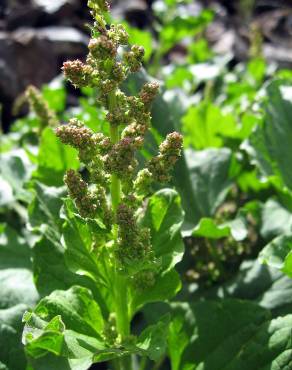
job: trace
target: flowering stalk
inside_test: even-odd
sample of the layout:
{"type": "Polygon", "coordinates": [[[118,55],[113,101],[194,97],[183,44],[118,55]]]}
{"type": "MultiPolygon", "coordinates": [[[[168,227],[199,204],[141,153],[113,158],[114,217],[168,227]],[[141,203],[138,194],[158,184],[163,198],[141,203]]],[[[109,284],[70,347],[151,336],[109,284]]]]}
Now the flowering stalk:
{"type": "Polygon", "coordinates": [[[43,129],[48,126],[53,127],[57,126],[58,122],[58,119],[56,115],[49,107],[47,103],[40,92],[35,86],[29,85],[25,92],[25,97],[29,104],[31,110],[36,116],[40,122],[39,132],[41,133],[43,129]]]}
{"type": "MultiPolygon", "coordinates": [[[[144,49],[137,45],[129,46],[127,33],[121,24],[107,26],[105,16],[109,6],[105,0],[89,0],[88,4],[95,20],[89,45],[89,53],[85,63],[79,60],[64,62],[63,70],[66,78],[76,87],[90,86],[98,90],[98,100],[105,108],[110,128],[110,137],[94,132],[77,119],[71,119],[68,124],[56,128],[56,134],[64,144],[70,145],[78,150],[80,160],[87,169],[90,175],[88,183],[80,175],[71,169],[65,177],[70,196],[73,200],[80,216],[85,219],[98,219],[107,230],[106,251],[110,268],[110,276],[113,289],[113,299],[115,303],[115,315],[116,329],[121,341],[127,341],[130,337],[130,323],[132,314],[129,310],[128,284],[134,284],[138,290],[155,284],[155,273],[156,263],[152,247],[149,229],[140,225],[137,215],[151,192],[151,187],[154,182],[164,183],[170,179],[170,172],[179,156],[182,144],[182,136],[176,132],[169,134],[159,148],[159,154],[148,162],[145,168],[138,171],[138,163],[135,157],[137,150],[141,149],[151,122],[151,104],[160,89],[157,83],[148,83],[144,85],[138,96],[127,96],[119,87],[130,73],[137,72],[142,66],[144,49]]],[[[120,361],[120,369],[131,369],[130,358],[126,358],[120,361]]]]}

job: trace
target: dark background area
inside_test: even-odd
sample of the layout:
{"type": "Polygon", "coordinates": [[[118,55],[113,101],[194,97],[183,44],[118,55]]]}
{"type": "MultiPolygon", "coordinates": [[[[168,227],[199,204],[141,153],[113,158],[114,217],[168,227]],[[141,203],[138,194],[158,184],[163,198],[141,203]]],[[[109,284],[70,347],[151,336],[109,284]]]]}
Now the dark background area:
{"type": "MultiPolygon", "coordinates": [[[[16,98],[22,94],[27,85],[32,84],[39,86],[50,81],[59,74],[63,61],[78,57],[82,58],[86,54],[89,30],[86,25],[90,20],[85,0],[0,0],[0,103],[2,107],[2,114],[1,121],[3,130],[7,131],[8,127],[15,118],[12,113],[12,106],[16,98]]],[[[292,67],[292,0],[248,0],[232,1],[228,0],[206,1],[194,1],[193,4],[185,5],[190,7],[195,4],[199,7],[211,7],[215,13],[214,21],[208,28],[205,36],[216,52],[223,54],[231,51],[234,56],[234,64],[247,58],[250,40],[248,30],[252,24],[256,23],[263,36],[265,57],[271,62],[275,61],[279,64],[288,67],[292,67]]],[[[112,0],[111,4],[113,17],[125,19],[132,25],[140,28],[149,30],[155,35],[152,24],[155,18],[152,9],[153,0],[112,0]]]]}

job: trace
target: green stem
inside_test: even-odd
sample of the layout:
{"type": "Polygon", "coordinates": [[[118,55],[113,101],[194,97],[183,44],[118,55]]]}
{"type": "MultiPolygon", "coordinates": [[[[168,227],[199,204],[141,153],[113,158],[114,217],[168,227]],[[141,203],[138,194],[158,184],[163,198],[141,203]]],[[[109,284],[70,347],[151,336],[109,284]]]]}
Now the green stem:
{"type": "MultiPolygon", "coordinates": [[[[113,174],[111,177],[111,196],[113,211],[116,212],[117,210],[118,205],[120,201],[120,197],[121,189],[120,181],[117,175],[113,174]]],[[[111,126],[110,129],[110,134],[111,140],[113,143],[117,143],[119,139],[118,127],[116,126],[111,126]]]]}
{"type": "MultiPolygon", "coordinates": [[[[117,176],[117,175],[113,174],[111,178],[111,196],[112,204],[114,212],[116,212],[118,205],[120,201],[120,195],[121,191],[120,186],[120,181],[117,176]]],[[[110,125],[110,134],[111,142],[115,144],[119,141],[119,133],[118,126],[114,125],[110,125]]],[[[109,112],[113,112],[117,104],[116,99],[115,91],[110,93],[108,97],[109,101],[109,112]]]]}
{"type": "Polygon", "coordinates": [[[119,333],[122,337],[127,337],[130,333],[130,324],[128,310],[128,304],[127,283],[126,278],[122,275],[117,272],[116,271],[115,288],[115,297],[116,311],[117,329],[119,333]]]}
{"type": "MultiPolygon", "coordinates": [[[[115,310],[116,316],[117,330],[120,335],[122,339],[130,335],[130,323],[128,311],[128,300],[127,283],[126,278],[120,273],[116,267],[115,271],[114,282],[113,286],[114,290],[115,310]]],[[[116,213],[121,197],[121,184],[119,179],[117,175],[112,174],[111,179],[111,187],[110,189],[112,205],[114,213],[116,213]]],[[[131,357],[129,356],[117,360],[114,364],[121,370],[132,370],[131,357]]],[[[119,141],[119,133],[118,126],[114,125],[110,125],[110,134],[111,142],[115,144],[119,141]]],[[[113,112],[117,104],[116,99],[116,91],[110,93],[108,97],[109,109],[110,112],[113,112]]],[[[115,224],[114,235],[114,239],[116,243],[118,235],[116,225],[115,224]]]]}

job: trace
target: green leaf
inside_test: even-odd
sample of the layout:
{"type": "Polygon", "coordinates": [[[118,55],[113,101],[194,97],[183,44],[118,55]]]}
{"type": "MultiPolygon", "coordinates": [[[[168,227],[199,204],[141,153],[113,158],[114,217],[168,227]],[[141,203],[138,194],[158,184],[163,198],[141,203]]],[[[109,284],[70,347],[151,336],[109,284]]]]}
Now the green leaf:
{"type": "Polygon", "coordinates": [[[4,224],[0,224],[1,228],[0,233],[0,269],[11,268],[11,267],[24,268],[31,269],[30,253],[30,249],[26,241],[23,236],[19,235],[13,228],[9,226],[4,224]]]}
{"type": "Polygon", "coordinates": [[[289,276],[292,277],[292,234],[286,234],[278,236],[274,239],[268,244],[267,244],[261,252],[259,257],[261,262],[267,264],[272,267],[276,268],[282,271],[289,276]]]}
{"type": "MultiPolygon", "coordinates": [[[[35,181],[33,188],[35,196],[29,210],[30,224],[37,233],[32,251],[35,283],[39,291],[42,295],[46,295],[57,289],[67,289],[74,285],[78,285],[83,286],[91,290],[95,298],[106,312],[100,293],[100,287],[90,278],[80,272],[80,276],[76,274],[76,269],[73,265],[73,255],[76,261],[79,257],[79,266],[84,267],[84,272],[86,269],[82,263],[85,257],[92,260],[88,250],[84,249],[84,245],[76,242],[88,237],[88,231],[84,235],[85,226],[80,230],[81,234],[75,239],[77,231],[74,227],[72,220],[63,227],[65,220],[65,214],[61,215],[61,208],[63,204],[62,198],[65,194],[65,189],[62,187],[50,187],[35,181]],[[62,232],[66,232],[63,240],[69,242],[69,246],[62,244],[62,232]],[[80,256],[80,250],[88,254],[80,256]]],[[[73,217],[76,224],[78,220],[73,217]]]]}
{"type": "Polygon", "coordinates": [[[132,295],[130,303],[130,316],[131,316],[147,303],[161,301],[166,301],[171,298],[175,296],[179,291],[181,287],[180,275],[173,269],[165,273],[161,273],[156,277],[156,281],[154,285],[148,288],[144,288],[143,291],[132,290],[131,295],[132,295]]]}
{"type": "Polygon", "coordinates": [[[292,213],[280,203],[276,200],[270,199],[263,205],[262,212],[262,223],[260,232],[262,236],[266,239],[270,239],[277,236],[281,234],[289,233],[292,229],[292,213]]]}
{"type": "Polygon", "coordinates": [[[232,177],[231,172],[232,164],[232,153],[230,149],[224,148],[220,149],[211,149],[200,151],[186,150],[185,152],[190,188],[187,186],[185,190],[183,184],[177,184],[181,194],[184,194],[183,199],[183,205],[186,212],[186,221],[183,228],[185,233],[189,234],[201,217],[208,217],[214,215],[216,210],[226,197],[232,184],[232,177]],[[195,204],[188,202],[188,194],[192,194],[195,200],[195,204]]]}
{"type": "Polygon", "coordinates": [[[184,246],[180,232],[184,217],[184,213],[182,209],[179,195],[173,189],[164,189],[155,193],[149,200],[143,221],[143,225],[151,229],[151,241],[155,255],[158,259],[162,258],[162,267],[164,271],[166,271],[174,266],[181,261],[184,251],[184,246]]]}
{"type": "Polygon", "coordinates": [[[49,85],[45,85],[42,89],[42,93],[43,97],[48,104],[50,108],[51,109],[56,112],[62,112],[65,110],[66,102],[66,93],[65,88],[63,83],[64,82],[57,79],[54,79],[49,85]]]}
{"type": "Polygon", "coordinates": [[[208,102],[203,101],[203,102],[194,107],[189,108],[182,121],[183,122],[184,142],[187,147],[191,146],[195,149],[203,149],[211,147],[222,147],[224,143],[224,137],[236,137],[238,130],[233,114],[223,114],[218,106],[216,106],[208,102]]]}
{"type": "Polygon", "coordinates": [[[6,225],[0,224],[0,289],[1,293],[0,308],[0,368],[12,370],[23,370],[26,365],[26,361],[21,340],[21,331],[22,327],[21,320],[22,315],[25,310],[34,305],[38,298],[38,294],[33,282],[33,276],[31,271],[30,250],[23,236],[17,234],[15,230],[6,225]]]}
{"type": "Polygon", "coordinates": [[[30,357],[37,358],[47,354],[48,352],[59,356],[71,358],[83,358],[81,357],[93,358],[93,354],[100,349],[104,349],[101,337],[104,324],[102,315],[99,307],[94,300],[90,291],[81,287],[75,286],[66,291],[56,291],[41,300],[36,307],[33,312],[27,312],[24,316],[25,326],[23,336],[23,340],[26,347],[26,352],[30,357]]]}
{"type": "Polygon", "coordinates": [[[158,272],[155,277],[155,282],[154,286],[144,288],[142,291],[132,288],[131,293],[131,298],[130,311],[132,315],[141,307],[146,303],[151,302],[170,299],[179,291],[181,284],[179,276],[173,267],[183,258],[184,246],[180,232],[183,221],[184,214],[182,210],[179,196],[174,190],[168,189],[163,189],[154,194],[149,200],[148,204],[142,224],[150,228],[152,244],[155,256],[161,262],[158,266],[158,272]]]}
{"type": "Polygon", "coordinates": [[[77,154],[76,150],[72,148],[61,143],[51,128],[47,127],[42,133],[38,157],[38,166],[37,170],[34,174],[35,178],[47,185],[56,186],[63,186],[63,177],[67,169],[79,169],[79,162],[77,158],[77,154]]]}
{"type": "Polygon", "coordinates": [[[164,317],[159,319],[159,320],[156,324],[148,326],[140,335],[137,342],[137,347],[143,351],[150,359],[154,361],[158,361],[162,357],[166,351],[167,345],[167,338],[169,322],[170,318],[168,314],[164,317]]]}
{"type": "Polygon", "coordinates": [[[292,351],[291,342],[292,314],[272,320],[268,311],[252,303],[234,300],[226,300],[216,302],[208,301],[194,304],[178,303],[171,305],[173,320],[170,326],[169,345],[170,356],[173,370],[185,369],[196,370],[253,370],[282,369],[285,365],[289,370],[292,351]],[[193,338],[188,343],[187,338],[193,338]]]}
{"type": "Polygon", "coordinates": [[[183,16],[177,16],[173,18],[170,22],[165,23],[159,35],[160,47],[161,48],[160,53],[163,54],[165,53],[177,43],[183,39],[183,38],[192,36],[202,31],[208,24],[212,20],[213,16],[212,12],[208,10],[204,10],[196,17],[186,14],[183,16]]]}
{"type": "Polygon", "coordinates": [[[288,89],[291,89],[290,83],[280,80],[271,83],[267,89],[267,99],[264,106],[265,110],[265,114],[263,124],[258,126],[254,133],[250,137],[248,141],[243,144],[243,148],[247,151],[250,156],[253,163],[257,165],[263,175],[267,177],[274,177],[280,187],[286,186],[292,190],[292,170],[289,164],[292,160],[292,156],[290,148],[291,144],[292,128],[291,124],[292,104],[290,98],[287,94],[288,89]]]}
{"type": "Polygon", "coordinates": [[[101,362],[133,353],[147,355],[155,359],[165,348],[164,342],[158,337],[167,324],[166,320],[161,321],[160,325],[146,329],[139,338],[140,338],[138,347],[135,342],[133,345],[122,345],[118,343],[115,346],[107,344],[103,334],[104,326],[104,321],[101,310],[88,289],[77,286],[73,286],[68,291],[56,291],[41,300],[36,307],[33,312],[27,311],[24,315],[25,326],[23,334],[23,342],[25,346],[26,353],[29,357],[29,362],[37,369],[42,369],[44,365],[43,359],[45,358],[49,368],[55,369],[54,364],[59,363],[64,367],[56,366],[57,369],[87,370],[93,362],[101,362]]]}
{"type": "Polygon", "coordinates": [[[3,198],[2,202],[7,203],[13,200],[11,194],[12,192],[16,199],[21,201],[28,202],[31,200],[31,194],[26,190],[24,188],[25,183],[30,179],[34,166],[30,162],[27,157],[26,153],[21,149],[16,149],[4,154],[1,154],[0,159],[0,185],[5,192],[0,196],[0,203],[2,198],[3,198]]]}
{"type": "Polygon", "coordinates": [[[271,310],[274,317],[285,314],[290,313],[292,308],[292,279],[288,277],[279,270],[269,266],[261,264],[258,260],[253,261],[244,261],[241,265],[239,271],[236,276],[220,285],[206,291],[199,291],[192,294],[192,301],[202,298],[202,294],[206,299],[225,298],[235,298],[249,300],[253,301],[262,307],[271,310]]]}
{"type": "Polygon", "coordinates": [[[242,218],[238,217],[238,218],[220,225],[216,225],[215,221],[211,218],[202,218],[197,226],[193,229],[192,235],[196,237],[202,237],[214,239],[218,239],[226,237],[231,236],[237,241],[240,241],[246,238],[247,234],[247,228],[245,223],[242,218]]]}
{"type": "Polygon", "coordinates": [[[0,349],[1,347],[0,356],[0,369],[11,370],[21,370],[25,369],[26,365],[26,360],[21,339],[22,322],[21,320],[23,313],[28,307],[24,304],[19,304],[15,306],[5,309],[0,309],[0,349]]]}

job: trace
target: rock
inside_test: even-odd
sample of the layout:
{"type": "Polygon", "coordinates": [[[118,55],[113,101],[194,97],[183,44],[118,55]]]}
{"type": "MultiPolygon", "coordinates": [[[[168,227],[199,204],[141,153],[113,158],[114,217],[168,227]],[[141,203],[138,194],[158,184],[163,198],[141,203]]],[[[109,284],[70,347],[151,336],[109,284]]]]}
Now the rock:
{"type": "Polygon", "coordinates": [[[12,32],[0,32],[0,50],[3,50],[0,56],[0,85],[1,95],[9,99],[13,99],[22,92],[25,87],[31,83],[38,86],[51,80],[59,71],[61,59],[65,59],[84,55],[87,49],[88,37],[79,31],[69,27],[48,27],[41,29],[34,29],[28,28],[22,29],[12,32]]]}
{"type": "Polygon", "coordinates": [[[38,21],[44,14],[43,10],[35,6],[32,0],[16,0],[12,1],[9,1],[4,5],[3,10],[5,22],[5,30],[13,30],[20,27],[32,27],[36,25],[38,21]]]}
{"type": "Polygon", "coordinates": [[[89,40],[89,37],[76,29],[71,27],[54,26],[43,28],[38,30],[38,37],[45,40],[50,42],[52,47],[52,51],[58,58],[62,56],[70,57],[74,56],[83,55],[86,53],[89,40]]]}
{"type": "Polygon", "coordinates": [[[45,12],[51,14],[55,14],[59,12],[65,7],[74,7],[78,6],[78,1],[74,0],[34,0],[34,4],[38,7],[42,8],[45,12]]]}
{"type": "Polygon", "coordinates": [[[28,84],[32,83],[39,86],[43,83],[51,80],[54,76],[56,72],[57,64],[55,57],[50,50],[50,43],[37,37],[34,31],[31,29],[15,33],[3,32],[0,33],[0,50],[2,50],[0,58],[0,88],[1,94],[0,98],[9,99],[13,100],[21,93],[28,84]]]}

